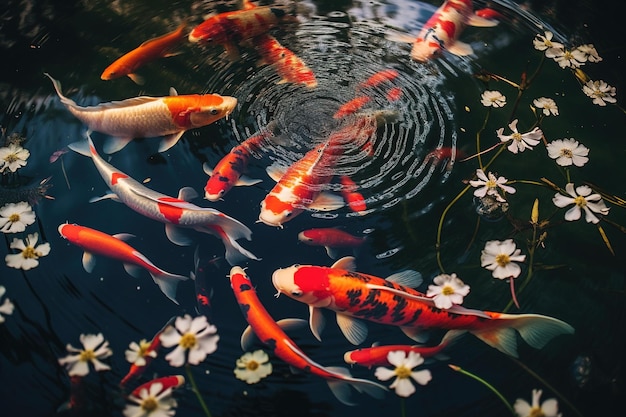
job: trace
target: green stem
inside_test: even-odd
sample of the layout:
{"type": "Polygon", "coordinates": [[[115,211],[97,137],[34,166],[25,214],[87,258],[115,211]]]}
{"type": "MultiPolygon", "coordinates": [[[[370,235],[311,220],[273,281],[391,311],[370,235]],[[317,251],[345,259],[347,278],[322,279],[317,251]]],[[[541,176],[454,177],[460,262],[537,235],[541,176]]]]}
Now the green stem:
{"type": "Polygon", "coordinates": [[[400,399],[401,417],[406,417],[406,399],[403,397],[401,398],[400,399]]]}
{"type": "Polygon", "coordinates": [[[472,378],[483,384],[498,396],[498,397],[506,406],[513,416],[518,417],[517,413],[515,411],[511,405],[497,389],[493,386],[483,379],[474,374],[467,371],[456,365],[448,364],[449,367],[454,370],[472,378]]]}
{"type": "Polygon", "coordinates": [[[200,393],[194,378],[191,368],[189,364],[185,365],[187,375],[192,387],[192,390],[195,394],[204,412],[207,417],[212,417],[210,412],[200,393]]]}
{"type": "Polygon", "coordinates": [[[441,259],[441,239],[443,224],[445,217],[447,213],[456,202],[464,195],[467,190],[471,188],[471,185],[467,185],[446,207],[443,212],[440,218],[437,231],[436,250],[437,262],[440,269],[442,273],[446,273],[445,272],[441,259]]]}
{"type": "Polygon", "coordinates": [[[485,129],[489,118],[491,108],[488,108],[487,111],[483,124],[476,134],[476,149],[478,160],[480,170],[484,168],[483,167],[481,153],[480,138],[482,133],[485,129]]]}

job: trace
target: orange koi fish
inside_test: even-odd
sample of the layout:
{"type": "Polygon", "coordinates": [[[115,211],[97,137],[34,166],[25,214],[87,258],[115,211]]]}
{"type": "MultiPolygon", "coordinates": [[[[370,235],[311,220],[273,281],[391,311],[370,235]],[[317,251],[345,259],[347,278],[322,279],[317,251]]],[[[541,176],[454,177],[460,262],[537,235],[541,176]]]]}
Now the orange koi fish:
{"type": "Polygon", "coordinates": [[[169,57],[177,54],[173,52],[174,48],[180,44],[187,36],[186,31],[186,24],[182,23],[176,30],[169,33],[146,41],[136,48],[120,57],[105,69],[101,75],[101,80],[110,80],[125,76],[127,76],[137,84],[144,85],[144,79],[135,73],[137,69],[147,63],[162,57],[169,57]]]}
{"type": "Polygon", "coordinates": [[[164,391],[168,389],[172,389],[177,388],[181,386],[185,383],[185,378],[181,375],[175,375],[171,376],[167,376],[154,379],[143,384],[139,386],[131,392],[131,396],[139,397],[142,390],[149,392],[151,387],[156,384],[161,384],[161,390],[154,395],[159,395],[164,391]]]}
{"type": "Polygon", "coordinates": [[[313,88],[317,86],[317,82],[314,72],[293,52],[279,43],[274,37],[265,34],[255,37],[252,41],[262,58],[260,63],[272,65],[281,78],[280,83],[287,83],[302,84],[309,88],[313,88]]]}
{"type": "Polygon", "coordinates": [[[397,87],[393,87],[387,92],[386,96],[387,100],[391,102],[396,101],[400,99],[402,95],[402,91],[401,88],[397,87]]]}
{"type": "Polygon", "coordinates": [[[408,352],[413,352],[418,353],[423,357],[432,357],[438,355],[456,339],[467,332],[463,330],[450,330],[444,336],[439,344],[435,346],[413,345],[390,345],[374,346],[367,348],[362,348],[345,352],[344,357],[345,362],[352,365],[355,364],[370,368],[376,366],[387,366],[391,365],[387,359],[388,352],[399,351],[404,351],[408,356],[408,352]]]}
{"type": "Polygon", "coordinates": [[[509,314],[468,309],[458,306],[445,310],[437,308],[431,299],[411,288],[419,281],[415,271],[395,274],[385,279],[356,272],[353,257],[339,259],[332,267],[297,265],[274,271],[272,278],[273,285],[280,293],[308,305],[310,309],[310,324],[314,335],[319,338],[323,319],[319,308],[326,308],[336,312],[338,324],[349,341],[355,344],[363,342],[368,330],[359,318],[383,324],[398,326],[411,338],[419,338],[419,331],[432,328],[467,330],[489,345],[511,356],[517,357],[517,331],[525,341],[535,348],[541,348],[556,335],[573,333],[574,329],[568,324],[555,318],[534,314],[509,314]]]}
{"type": "Polygon", "coordinates": [[[381,398],[387,388],[377,383],[368,380],[352,377],[347,369],[339,367],[325,367],[315,362],[307,356],[285,332],[284,329],[299,327],[305,321],[298,319],[285,319],[275,322],[260,301],[252,283],[242,267],[234,266],[230,272],[230,284],[242,312],[249,325],[244,331],[241,338],[242,349],[247,352],[252,344],[254,335],[278,357],[293,367],[326,379],[329,387],[338,400],[347,405],[354,405],[350,400],[349,396],[350,392],[346,385],[352,386],[359,392],[363,391],[376,398],[381,398]]]}
{"type": "Polygon", "coordinates": [[[119,101],[104,103],[90,107],[82,107],[62,94],[60,82],[54,79],[48,73],[44,74],[50,78],[61,101],[72,114],[82,122],[87,125],[90,131],[97,131],[113,136],[104,146],[105,153],[114,153],[125,147],[135,137],[163,137],[160,143],[158,151],[163,152],[175,145],[186,130],[202,127],[228,116],[236,107],[237,98],[215,94],[193,95],[176,95],[176,91],[172,89],[172,95],[164,97],[156,97],[142,96],[119,101]]]}
{"type": "Polygon", "coordinates": [[[345,103],[337,110],[333,116],[334,119],[339,119],[355,113],[372,100],[368,95],[363,95],[355,98],[345,103]]]}
{"type": "Polygon", "coordinates": [[[337,259],[337,248],[350,248],[354,249],[359,247],[366,241],[367,237],[358,237],[336,228],[315,228],[311,229],[305,230],[298,234],[298,240],[306,244],[314,246],[324,246],[329,257],[333,259],[337,259]]]}
{"type": "Polygon", "coordinates": [[[342,187],[340,191],[345,201],[353,212],[363,214],[367,209],[366,201],[364,197],[358,190],[358,186],[349,176],[343,175],[340,178],[340,183],[342,187]]]}
{"type": "Polygon", "coordinates": [[[393,81],[399,74],[397,70],[391,69],[385,69],[375,73],[366,80],[358,85],[358,88],[370,88],[375,87],[385,82],[393,81]]]}
{"type": "Polygon", "coordinates": [[[60,224],[58,230],[61,236],[84,250],[82,261],[85,270],[91,274],[95,265],[94,253],[122,261],[127,272],[132,276],[136,276],[137,272],[134,267],[140,267],[147,270],[161,290],[166,296],[176,303],[176,289],[179,282],[189,279],[188,277],[167,272],[157,267],[146,257],[123,241],[133,236],[128,234],[118,234],[112,236],[94,229],[74,224],[60,224]]]}

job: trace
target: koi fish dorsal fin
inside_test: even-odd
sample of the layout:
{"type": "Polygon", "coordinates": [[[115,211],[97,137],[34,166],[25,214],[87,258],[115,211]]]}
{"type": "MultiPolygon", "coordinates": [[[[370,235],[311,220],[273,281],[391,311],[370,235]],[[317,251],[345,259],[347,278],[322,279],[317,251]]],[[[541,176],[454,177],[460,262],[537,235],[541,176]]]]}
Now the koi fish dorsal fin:
{"type": "Polygon", "coordinates": [[[198,193],[191,187],[184,187],[179,190],[178,197],[179,200],[187,201],[188,202],[198,197],[198,193]]]}
{"type": "Polygon", "coordinates": [[[178,96],[178,92],[177,91],[174,87],[170,87],[169,92],[170,96],[178,96]]]}
{"type": "Polygon", "coordinates": [[[368,330],[366,324],[362,321],[349,316],[337,313],[336,317],[338,326],[348,341],[354,345],[358,345],[362,343],[367,337],[368,330]]]}
{"type": "Polygon", "coordinates": [[[413,270],[406,270],[391,275],[386,278],[387,281],[391,282],[407,287],[411,288],[415,288],[422,284],[423,280],[421,273],[413,270]]]}
{"type": "Polygon", "coordinates": [[[481,27],[492,27],[497,26],[499,22],[497,20],[487,19],[482,17],[475,14],[473,14],[468,17],[466,24],[470,26],[481,27]]]}
{"type": "Polygon", "coordinates": [[[474,52],[473,51],[472,47],[468,44],[457,40],[457,41],[448,46],[446,46],[446,50],[458,56],[465,56],[470,55],[474,52]]]}
{"type": "Polygon", "coordinates": [[[356,267],[355,258],[351,256],[347,256],[340,259],[334,263],[331,267],[331,268],[336,269],[341,269],[353,272],[356,271],[356,267]]]}

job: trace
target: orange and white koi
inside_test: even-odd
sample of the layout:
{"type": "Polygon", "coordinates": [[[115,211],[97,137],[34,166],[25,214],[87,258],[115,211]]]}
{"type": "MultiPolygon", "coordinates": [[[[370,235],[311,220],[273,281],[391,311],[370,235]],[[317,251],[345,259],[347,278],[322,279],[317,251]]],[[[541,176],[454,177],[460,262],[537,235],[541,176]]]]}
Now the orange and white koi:
{"type": "Polygon", "coordinates": [[[308,245],[324,247],[329,257],[333,259],[337,259],[337,248],[349,248],[354,249],[360,247],[368,239],[365,237],[358,237],[339,229],[333,228],[314,228],[302,231],[298,235],[298,240],[308,245]]]}
{"type": "Polygon", "coordinates": [[[340,192],[343,197],[345,201],[353,212],[357,213],[362,214],[367,210],[367,206],[366,201],[364,197],[358,190],[358,186],[350,177],[346,175],[340,176],[340,182],[341,186],[340,192]]]}
{"type": "Polygon", "coordinates": [[[287,83],[302,84],[309,88],[313,88],[317,86],[317,81],[314,73],[305,63],[301,58],[297,56],[294,52],[280,44],[273,36],[265,34],[255,37],[252,42],[261,56],[260,64],[265,64],[272,65],[281,79],[279,83],[287,83]]]}
{"type": "Polygon", "coordinates": [[[323,323],[320,307],[335,311],[340,328],[349,341],[355,344],[361,343],[367,335],[367,328],[361,319],[400,327],[408,336],[417,339],[421,330],[433,328],[466,330],[494,348],[512,356],[517,356],[517,331],[525,341],[535,348],[541,348],[556,335],[573,333],[574,329],[568,324],[555,318],[536,314],[509,314],[468,309],[458,306],[445,310],[437,308],[431,298],[413,289],[419,281],[417,272],[411,271],[392,275],[386,279],[355,272],[354,258],[348,257],[339,260],[331,267],[307,265],[296,265],[274,271],[271,281],[279,292],[309,306],[311,329],[318,339],[323,323]]]}
{"type": "Polygon", "coordinates": [[[142,390],[149,392],[151,387],[156,384],[161,384],[161,389],[154,395],[158,395],[165,391],[165,390],[178,388],[184,384],[185,380],[184,376],[180,375],[174,375],[172,376],[167,376],[154,379],[143,384],[134,389],[130,394],[136,397],[139,397],[142,390]]]}
{"type": "Polygon", "coordinates": [[[165,224],[166,235],[170,241],[178,245],[191,245],[190,239],[181,233],[181,228],[187,228],[216,236],[221,240],[226,249],[225,257],[229,263],[233,264],[243,259],[248,258],[258,260],[257,257],[239,245],[236,240],[242,238],[251,239],[251,232],[249,228],[237,220],[215,209],[200,207],[188,201],[197,197],[197,193],[190,187],[181,188],[177,197],[171,197],[148,188],[128,175],[109,164],[98,154],[91,138],[87,135],[87,141],[70,143],[69,148],[85,156],[90,157],[105,182],[110,188],[111,192],[100,198],[90,200],[97,201],[108,198],[122,202],[127,206],[142,215],[165,224]]]}
{"type": "Polygon", "coordinates": [[[60,224],[58,230],[61,236],[85,251],[82,258],[83,268],[91,274],[95,265],[94,254],[101,255],[114,259],[122,261],[127,272],[133,276],[137,275],[136,267],[140,267],[148,271],[155,282],[166,296],[176,303],[176,289],[179,282],[189,279],[188,277],[167,272],[156,266],[144,255],[123,241],[133,236],[128,234],[117,234],[113,236],[91,228],[74,224],[60,224]]]}
{"type": "Polygon", "coordinates": [[[185,23],[182,23],[176,30],[161,36],[146,41],[136,48],[120,57],[107,67],[101,75],[101,80],[110,80],[125,76],[127,76],[137,84],[144,84],[143,78],[136,74],[136,70],[145,64],[159,58],[177,55],[174,50],[187,36],[185,23]]]}
{"type": "Polygon", "coordinates": [[[388,35],[389,40],[409,43],[413,43],[411,54],[412,59],[421,62],[425,62],[438,56],[445,50],[460,56],[465,56],[473,53],[471,46],[458,40],[459,36],[467,25],[485,27],[491,27],[497,25],[497,21],[483,18],[473,13],[472,0],[446,0],[435,12],[432,17],[428,20],[415,38],[405,35],[388,35]]]}
{"type": "Polygon", "coordinates": [[[126,146],[133,138],[142,137],[163,137],[158,148],[158,152],[163,152],[175,145],[186,130],[202,127],[226,117],[236,108],[237,98],[217,94],[191,95],[177,95],[173,88],[170,96],[162,97],[141,96],[120,101],[115,101],[88,107],[80,107],[72,100],[62,95],[60,82],[54,79],[47,72],[61,101],[70,112],[83,123],[87,125],[90,131],[98,131],[112,136],[104,146],[104,153],[114,153],[126,146]]]}
{"type": "Polygon", "coordinates": [[[303,320],[297,319],[284,319],[277,322],[270,315],[259,299],[252,283],[243,268],[234,265],[230,272],[230,284],[242,312],[249,325],[244,331],[241,338],[242,349],[247,352],[252,344],[254,335],[278,357],[293,367],[326,379],[329,387],[338,400],[347,405],[354,405],[349,398],[350,391],[346,388],[346,384],[352,386],[359,392],[363,391],[376,398],[381,398],[387,388],[372,381],[352,377],[347,369],[339,367],[325,367],[315,362],[305,354],[285,332],[284,329],[295,328],[307,323],[303,320]]]}
{"type": "Polygon", "coordinates": [[[359,84],[357,88],[372,88],[377,86],[383,83],[392,81],[397,78],[399,74],[397,70],[393,69],[385,69],[375,73],[366,80],[359,84]]]}

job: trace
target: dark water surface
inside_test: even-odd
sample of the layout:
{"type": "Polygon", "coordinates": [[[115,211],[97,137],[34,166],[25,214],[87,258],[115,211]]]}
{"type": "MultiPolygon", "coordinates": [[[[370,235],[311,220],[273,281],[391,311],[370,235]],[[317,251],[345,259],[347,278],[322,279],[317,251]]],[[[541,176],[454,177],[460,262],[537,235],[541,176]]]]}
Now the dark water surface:
{"type": "MultiPolygon", "coordinates": [[[[183,1],[7,1],[0,9],[0,78],[1,128],[23,136],[31,157],[16,176],[3,176],[0,205],[11,200],[17,183],[31,190],[42,179],[51,177],[50,199],[40,199],[35,207],[37,221],[22,234],[6,234],[0,252],[4,260],[13,238],[36,232],[52,249],[35,270],[23,271],[0,265],[0,282],[16,309],[0,326],[0,414],[7,416],[46,416],[63,415],[120,416],[126,400],[117,385],[129,369],[123,353],[130,342],[151,338],[172,316],[198,315],[193,281],[179,284],[177,305],[168,300],[145,272],[135,279],[117,262],[100,256],[91,275],[82,269],[80,249],[60,237],[56,227],[68,221],[110,233],[131,233],[137,237],[128,242],[166,271],[187,275],[194,269],[194,252],[198,246],[203,277],[212,286],[211,318],[220,336],[217,351],[193,369],[201,393],[214,416],[289,416],[398,415],[429,416],[500,416],[512,413],[485,385],[448,367],[452,363],[491,383],[512,405],[518,397],[530,401],[532,389],[543,389],[543,398],[557,398],[562,416],[621,415],[626,344],[624,203],[610,203],[625,198],[625,113],[616,106],[597,107],[583,92],[573,73],[547,58],[514,113],[522,133],[537,120],[529,109],[534,98],[551,97],[558,103],[560,115],[543,118],[541,127],[548,140],[574,137],[590,149],[588,164],[568,170],[573,183],[590,184],[603,192],[611,213],[599,223],[613,251],[613,255],[594,224],[563,221],[564,211],[553,206],[554,189],[533,184],[544,178],[564,189],[567,174],[547,157],[543,144],[515,156],[505,150],[490,169],[515,181],[508,216],[497,221],[478,220],[470,189],[450,206],[478,167],[477,159],[459,160],[476,153],[476,135],[490,114],[481,137],[483,150],[499,141],[494,132],[510,123],[517,90],[502,81],[483,82],[476,74],[487,71],[518,83],[524,72],[530,77],[543,57],[532,45],[534,36],[550,29],[557,40],[571,46],[593,43],[603,60],[580,67],[594,80],[603,80],[617,88],[617,104],[622,106],[625,81],[623,24],[614,3],[581,1],[475,2],[475,9],[491,6],[504,16],[496,28],[467,28],[460,38],[473,46],[474,55],[459,57],[449,54],[423,65],[409,59],[410,46],[385,39],[390,29],[415,35],[441,3],[410,0],[276,2],[301,19],[271,32],[314,70],[319,85],[314,89],[281,82],[271,66],[258,65],[253,49],[244,49],[240,60],[231,63],[221,49],[184,43],[180,55],[156,61],[138,70],[147,81],[142,87],[125,78],[100,81],[101,71],[115,59],[150,38],[173,30],[186,19],[192,28],[208,13],[237,9],[239,2],[183,1]],[[274,318],[309,318],[306,306],[284,296],[277,298],[270,278],[274,270],[295,264],[332,265],[323,248],[298,243],[297,234],[308,228],[335,227],[369,239],[356,255],[357,271],[383,277],[408,269],[420,271],[425,281],[418,289],[424,292],[441,269],[458,274],[472,289],[462,305],[481,310],[544,314],[572,324],[576,334],[559,336],[538,351],[519,340],[519,358],[513,359],[468,334],[445,352],[448,358],[432,359],[420,368],[432,371],[432,381],[403,402],[391,389],[381,401],[353,391],[354,408],[338,402],[320,377],[291,372],[288,365],[270,354],[274,373],[254,386],[234,378],[235,361],[241,356],[240,334],[247,325],[229,285],[223,244],[213,236],[192,232],[193,246],[175,246],[166,237],[162,225],[110,200],[88,202],[108,190],[90,159],[70,151],[52,164],[49,156],[83,137],[86,127],[63,107],[44,71],[61,81],[65,95],[84,106],[142,95],[165,96],[172,86],[181,94],[216,93],[237,97],[238,105],[230,118],[189,132],[169,151],[158,154],[156,138],[138,139],[110,157],[102,153],[103,133],[92,134],[96,147],[112,165],[153,189],[173,197],[186,185],[201,193],[207,179],[201,165],[214,166],[231,148],[272,121],[287,141],[268,145],[251,162],[247,176],[264,180],[251,187],[236,187],[216,204],[197,198],[194,204],[218,209],[244,223],[253,231],[252,240],[239,242],[262,260],[243,262],[263,304],[274,318]],[[402,88],[401,99],[389,103],[384,87],[376,87],[366,109],[395,111],[399,117],[379,128],[371,156],[352,152],[337,160],[336,173],[351,176],[368,202],[368,212],[360,217],[346,207],[330,212],[305,212],[278,229],[258,222],[259,204],[274,184],[264,169],[274,162],[289,166],[341,125],[331,117],[340,105],[355,97],[357,84],[386,67],[399,71],[393,85],[402,88]],[[529,222],[533,200],[539,199],[539,217],[550,221],[544,244],[536,249],[532,277],[517,294],[521,308],[512,307],[509,285],[480,266],[480,254],[487,241],[513,238],[526,255],[533,234],[529,222]],[[109,372],[91,372],[83,381],[84,410],[57,411],[70,397],[70,378],[56,360],[66,355],[66,343],[79,348],[79,335],[101,332],[113,348],[109,372]],[[505,108],[487,110],[479,101],[483,90],[499,90],[508,98],[505,108]],[[451,149],[454,161],[437,163],[428,153],[441,147],[451,149]]],[[[329,311],[321,344],[306,328],[288,333],[313,360],[323,365],[344,366],[343,353],[354,348],[342,335],[329,311]]],[[[395,328],[371,324],[364,345],[414,343],[395,328]]],[[[188,384],[174,392],[179,416],[205,415],[188,384]]],[[[172,368],[161,353],[137,382],[186,371],[172,368]]],[[[355,366],[352,375],[375,381],[374,370],[355,366]]],[[[528,255],[516,284],[518,289],[529,269],[528,255]]],[[[428,344],[435,344],[442,333],[436,330],[428,344]]]]}

